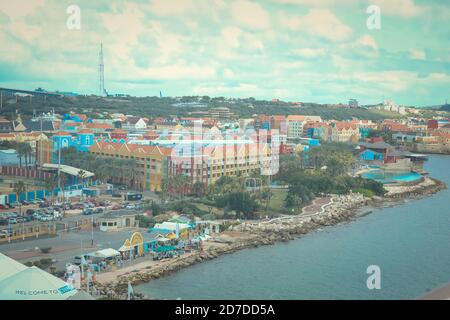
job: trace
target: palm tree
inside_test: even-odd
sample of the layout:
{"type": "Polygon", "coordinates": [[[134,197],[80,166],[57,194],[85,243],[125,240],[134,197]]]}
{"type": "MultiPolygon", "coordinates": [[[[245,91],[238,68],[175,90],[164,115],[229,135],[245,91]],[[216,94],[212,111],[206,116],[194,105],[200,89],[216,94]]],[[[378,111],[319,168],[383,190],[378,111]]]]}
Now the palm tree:
{"type": "Polygon", "coordinates": [[[22,158],[24,157],[25,153],[25,148],[23,143],[17,143],[16,146],[16,152],[17,156],[19,159],[19,167],[22,167],[22,158]]]}
{"type": "Polygon", "coordinates": [[[25,159],[25,163],[27,167],[30,161],[31,164],[31,156],[33,152],[32,148],[31,148],[30,144],[26,143],[23,143],[23,151],[25,159]]]}
{"type": "Polygon", "coordinates": [[[23,181],[18,181],[20,182],[14,183],[13,192],[17,194],[17,198],[19,203],[19,214],[21,214],[21,203],[19,197],[20,199],[20,194],[26,192],[26,186],[23,181]]]}
{"type": "Polygon", "coordinates": [[[53,205],[54,195],[54,190],[57,186],[58,185],[57,180],[57,178],[53,176],[51,176],[51,177],[45,180],[45,190],[47,190],[51,195],[51,201],[53,205]]]}
{"type": "Polygon", "coordinates": [[[81,179],[81,183],[83,183],[85,178],[86,178],[87,175],[85,171],[81,169],[80,169],[77,174],[77,181],[79,184],[81,179]]]}

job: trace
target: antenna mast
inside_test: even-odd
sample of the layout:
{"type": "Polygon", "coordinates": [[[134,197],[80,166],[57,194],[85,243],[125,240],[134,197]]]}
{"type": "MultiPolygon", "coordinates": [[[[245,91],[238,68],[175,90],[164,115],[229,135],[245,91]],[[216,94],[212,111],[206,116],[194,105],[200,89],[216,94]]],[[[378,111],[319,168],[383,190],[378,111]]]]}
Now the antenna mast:
{"type": "Polygon", "coordinates": [[[99,55],[99,64],[98,68],[99,78],[99,96],[104,96],[105,91],[104,86],[104,67],[103,50],[103,46],[101,42],[101,45],[99,55]]]}

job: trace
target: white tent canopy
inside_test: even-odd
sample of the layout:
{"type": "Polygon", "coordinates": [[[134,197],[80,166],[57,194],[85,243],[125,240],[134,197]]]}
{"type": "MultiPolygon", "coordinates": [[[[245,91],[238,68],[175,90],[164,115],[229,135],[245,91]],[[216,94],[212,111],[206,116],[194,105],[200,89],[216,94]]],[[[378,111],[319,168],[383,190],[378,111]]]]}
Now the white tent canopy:
{"type": "Polygon", "coordinates": [[[62,280],[34,266],[25,269],[0,281],[0,300],[65,300],[78,292],[62,280]]]}
{"type": "Polygon", "coordinates": [[[99,258],[105,258],[103,259],[110,258],[121,255],[120,254],[120,252],[116,250],[111,248],[106,248],[108,249],[104,249],[94,252],[90,253],[86,256],[90,257],[99,258]]]}
{"type": "Polygon", "coordinates": [[[178,229],[177,228],[181,231],[185,229],[190,228],[190,225],[188,224],[181,223],[169,222],[165,221],[167,222],[160,223],[154,224],[156,225],[152,228],[158,230],[156,229],[168,230],[174,232],[178,229]]]}
{"type": "Polygon", "coordinates": [[[23,270],[27,268],[28,267],[16,261],[1,253],[0,254],[0,281],[23,270]]]}

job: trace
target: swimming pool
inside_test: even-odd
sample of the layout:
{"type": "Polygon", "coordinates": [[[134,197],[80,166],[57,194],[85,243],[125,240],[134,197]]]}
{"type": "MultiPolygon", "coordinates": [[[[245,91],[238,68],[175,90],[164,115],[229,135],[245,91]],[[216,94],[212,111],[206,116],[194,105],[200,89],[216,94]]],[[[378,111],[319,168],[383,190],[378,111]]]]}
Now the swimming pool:
{"type": "Polygon", "coordinates": [[[362,177],[368,179],[375,180],[385,184],[400,182],[410,182],[418,180],[422,177],[419,173],[415,172],[397,171],[392,171],[374,170],[362,174],[362,177]]]}

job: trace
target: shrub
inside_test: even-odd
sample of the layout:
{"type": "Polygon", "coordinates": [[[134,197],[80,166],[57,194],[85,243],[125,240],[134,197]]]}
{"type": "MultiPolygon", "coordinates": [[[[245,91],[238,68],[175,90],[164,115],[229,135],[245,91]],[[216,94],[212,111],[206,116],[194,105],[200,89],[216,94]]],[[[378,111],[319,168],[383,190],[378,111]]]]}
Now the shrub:
{"type": "Polygon", "coordinates": [[[45,254],[49,253],[51,251],[52,247],[46,247],[44,248],[40,248],[40,251],[45,254]]]}

